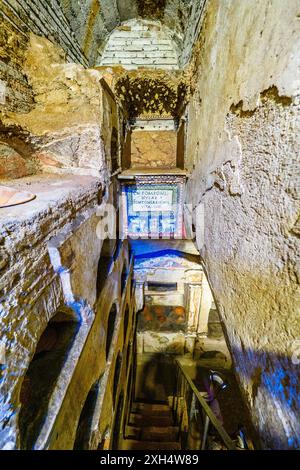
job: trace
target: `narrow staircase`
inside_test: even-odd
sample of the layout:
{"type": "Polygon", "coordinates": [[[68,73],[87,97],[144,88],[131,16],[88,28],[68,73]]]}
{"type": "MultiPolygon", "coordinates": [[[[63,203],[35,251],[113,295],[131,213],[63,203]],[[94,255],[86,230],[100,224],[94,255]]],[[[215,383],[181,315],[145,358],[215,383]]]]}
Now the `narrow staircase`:
{"type": "Polygon", "coordinates": [[[128,423],[126,427],[125,438],[122,442],[120,450],[180,450],[181,448],[179,441],[179,432],[178,427],[174,425],[174,422],[171,409],[167,402],[162,403],[152,402],[154,403],[134,402],[131,409],[128,423]]]}

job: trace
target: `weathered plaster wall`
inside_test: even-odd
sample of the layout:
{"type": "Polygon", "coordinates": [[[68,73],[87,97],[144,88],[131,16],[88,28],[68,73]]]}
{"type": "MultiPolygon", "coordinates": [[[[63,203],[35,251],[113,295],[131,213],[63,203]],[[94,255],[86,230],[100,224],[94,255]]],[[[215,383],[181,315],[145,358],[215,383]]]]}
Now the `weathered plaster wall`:
{"type": "Polygon", "coordinates": [[[68,21],[64,15],[57,0],[42,0],[38,2],[30,0],[25,1],[21,0],[14,1],[10,0],[0,0],[0,50],[1,54],[0,67],[0,79],[2,82],[2,86],[6,88],[5,95],[0,102],[0,109],[2,104],[10,110],[29,110],[33,103],[32,91],[22,69],[22,65],[24,58],[24,54],[28,46],[30,32],[47,38],[62,47],[65,53],[67,61],[75,62],[86,65],[87,61],[71,29],[68,21]]]}
{"type": "Polygon", "coordinates": [[[300,147],[298,126],[299,122],[299,2],[291,0],[287,3],[276,0],[260,2],[260,9],[255,1],[240,2],[211,0],[201,34],[193,52],[192,73],[193,96],[190,103],[187,136],[187,165],[193,172],[188,185],[188,200],[196,208],[200,203],[204,205],[204,244],[198,244],[222,319],[225,324],[238,376],[264,447],[280,449],[299,448],[299,412],[299,349],[300,327],[297,288],[299,277],[297,266],[299,247],[298,209],[295,176],[300,147]]]}
{"type": "Polygon", "coordinates": [[[176,167],[176,153],[177,135],[175,131],[162,130],[156,131],[148,131],[134,130],[131,135],[131,166],[134,168],[172,168],[176,167]]]}
{"type": "Polygon", "coordinates": [[[23,70],[33,90],[35,98],[35,106],[27,113],[2,111],[1,139],[5,145],[22,155],[17,158],[11,155],[10,160],[11,171],[4,165],[8,159],[3,159],[7,153],[1,152],[1,160],[0,167],[5,177],[18,176],[21,164],[23,169],[22,176],[26,167],[22,163],[22,159],[28,161],[28,174],[30,170],[53,172],[83,174],[88,174],[105,179],[106,172],[110,172],[112,131],[115,127],[117,152],[119,143],[119,117],[116,104],[108,86],[103,86],[101,81],[102,75],[98,70],[84,69],[82,65],[66,63],[62,49],[44,38],[31,34],[30,39],[30,44],[26,52],[23,65],[23,70]]]}
{"type": "Polygon", "coordinates": [[[166,27],[159,22],[140,20],[131,20],[116,28],[111,34],[99,59],[99,65],[104,66],[122,65],[125,69],[148,68],[178,69],[178,53],[177,46],[172,36],[172,32],[166,27]]]}

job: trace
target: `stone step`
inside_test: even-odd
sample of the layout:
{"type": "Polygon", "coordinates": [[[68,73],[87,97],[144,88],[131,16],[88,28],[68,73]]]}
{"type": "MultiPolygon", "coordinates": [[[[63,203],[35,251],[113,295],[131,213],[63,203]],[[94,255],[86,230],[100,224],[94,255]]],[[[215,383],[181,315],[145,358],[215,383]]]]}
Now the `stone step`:
{"type": "Polygon", "coordinates": [[[180,444],[177,442],[162,442],[142,441],[130,439],[124,439],[121,444],[120,449],[121,450],[180,450],[181,448],[180,444]]]}
{"type": "Polygon", "coordinates": [[[132,412],[140,414],[155,415],[157,414],[162,415],[171,415],[171,411],[169,406],[168,404],[156,403],[152,403],[136,402],[132,404],[132,412]]]}
{"type": "Polygon", "coordinates": [[[139,427],[150,426],[155,426],[162,427],[171,426],[174,424],[173,421],[171,414],[161,415],[157,414],[151,415],[153,414],[130,413],[129,422],[128,424],[131,425],[139,427]]]}
{"type": "Polygon", "coordinates": [[[126,426],[126,437],[132,439],[146,441],[160,441],[162,442],[175,441],[178,439],[179,429],[177,426],[168,426],[164,427],[150,426],[141,427],[131,426],[126,426]]]}

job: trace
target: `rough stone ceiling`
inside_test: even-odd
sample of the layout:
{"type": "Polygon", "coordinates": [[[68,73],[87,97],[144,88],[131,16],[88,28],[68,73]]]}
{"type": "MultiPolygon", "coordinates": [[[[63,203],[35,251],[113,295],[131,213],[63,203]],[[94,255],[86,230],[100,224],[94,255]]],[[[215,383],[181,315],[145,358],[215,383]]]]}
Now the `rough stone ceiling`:
{"type": "Polygon", "coordinates": [[[174,32],[174,39],[181,43],[186,29],[193,2],[193,0],[83,0],[59,0],[62,10],[69,21],[76,38],[89,61],[90,65],[94,65],[96,59],[102,49],[107,38],[111,31],[123,22],[133,18],[155,19],[160,21],[174,32]]]}
{"type": "Polygon", "coordinates": [[[130,119],[138,116],[145,118],[162,116],[172,118],[176,118],[180,115],[180,111],[186,99],[187,93],[187,86],[183,77],[163,70],[157,71],[147,71],[124,72],[120,75],[115,77],[113,88],[120,103],[130,119]]]}

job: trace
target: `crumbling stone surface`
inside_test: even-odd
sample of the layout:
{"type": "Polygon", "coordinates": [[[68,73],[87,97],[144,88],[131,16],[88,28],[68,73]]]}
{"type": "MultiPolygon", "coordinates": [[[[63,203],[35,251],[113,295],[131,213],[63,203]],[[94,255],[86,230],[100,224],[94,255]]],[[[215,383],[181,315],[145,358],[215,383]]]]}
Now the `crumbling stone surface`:
{"type": "Polygon", "coordinates": [[[193,207],[204,204],[204,244],[199,246],[222,320],[225,326],[239,380],[264,447],[280,449],[299,448],[299,346],[300,326],[297,299],[299,239],[297,226],[298,214],[295,175],[300,146],[299,135],[296,131],[299,120],[299,82],[295,81],[298,54],[296,38],[298,6],[296,1],[291,1],[287,10],[281,2],[263,2],[258,11],[254,2],[227,3],[211,0],[198,43],[194,50],[194,68],[191,74],[193,95],[189,108],[189,121],[187,137],[187,161],[189,168],[194,170],[188,186],[188,202],[193,202],[193,207]]]}
{"type": "MultiPolygon", "coordinates": [[[[114,127],[118,135],[119,129],[119,115],[113,98],[100,82],[102,75],[98,70],[86,70],[80,65],[66,63],[62,49],[54,45],[46,39],[38,37],[32,34],[24,63],[23,70],[35,94],[35,105],[29,113],[16,113],[7,111],[2,113],[2,122],[0,130],[2,143],[15,147],[16,151],[20,150],[23,134],[23,157],[38,162],[37,171],[62,172],[84,174],[105,178],[106,168],[110,166],[112,133],[114,127]]],[[[15,159],[15,174],[9,170],[10,175],[15,177],[22,173],[19,162],[15,159]]],[[[13,168],[13,160],[9,163],[13,168]]]]}
{"type": "Polygon", "coordinates": [[[9,146],[0,142],[0,153],[1,157],[0,162],[0,178],[10,178],[21,177],[36,173],[38,166],[38,162],[33,159],[28,159],[24,158],[17,152],[9,146]]]}
{"type": "MultiPolygon", "coordinates": [[[[66,179],[58,176],[43,176],[23,178],[18,182],[14,180],[10,183],[14,188],[29,188],[38,197],[27,205],[27,210],[22,206],[1,209],[0,219],[1,271],[0,311],[1,333],[1,432],[0,441],[2,447],[11,449],[18,445],[17,417],[20,406],[20,389],[27,368],[34,353],[37,342],[47,323],[55,314],[60,307],[70,301],[62,283],[58,272],[54,271],[50,258],[47,244],[52,237],[62,232],[63,227],[72,230],[72,223],[79,217],[83,221],[85,212],[98,204],[99,199],[98,194],[101,187],[99,181],[94,178],[70,176],[66,179]]],[[[84,296],[83,292],[77,292],[73,284],[73,295],[84,296]]],[[[97,253],[97,249],[94,245],[93,252],[97,253]]],[[[86,301],[91,301],[91,297],[87,296],[86,301]]],[[[92,226],[92,232],[96,238],[95,231],[92,226]]]]}
{"type": "Polygon", "coordinates": [[[193,50],[193,47],[196,42],[202,27],[205,16],[206,8],[210,1],[204,0],[198,0],[196,1],[192,1],[190,7],[188,11],[182,10],[180,15],[182,19],[182,23],[185,24],[185,32],[182,45],[179,64],[183,67],[188,64],[191,59],[191,55],[193,50]]]}
{"type": "Polygon", "coordinates": [[[6,0],[1,2],[1,11],[3,14],[0,19],[0,78],[5,88],[3,100],[0,100],[0,106],[10,110],[25,112],[29,111],[33,104],[33,94],[22,68],[25,53],[29,43],[29,32],[46,37],[53,42],[59,45],[63,49],[67,60],[87,65],[87,61],[79,46],[72,32],[68,22],[62,13],[59,4],[58,0],[43,0],[38,2],[30,1],[25,2],[19,1],[6,0]]]}
{"type": "Polygon", "coordinates": [[[133,131],[131,135],[132,138],[131,143],[131,164],[132,168],[172,168],[176,167],[176,151],[177,135],[175,131],[159,131],[155,132],[147,131],[133,131]]]}
{"type": "Polygon", "coordinates": [[[118,100],[126,112],[129,118],[141,117],[147,119],[160,116],[167,117],[177,117],[180,111],[188,99],[188,89],[186,76],[175,72],[159,70],[149,70],[145,69],[129,71],[125,71],[121,69],[116,74],[112,85],[118,100]]]}

